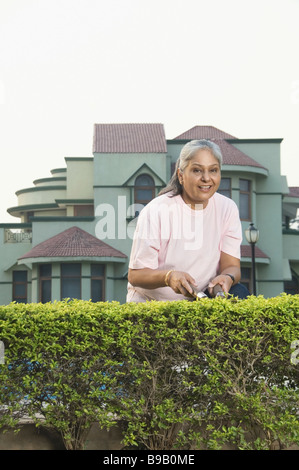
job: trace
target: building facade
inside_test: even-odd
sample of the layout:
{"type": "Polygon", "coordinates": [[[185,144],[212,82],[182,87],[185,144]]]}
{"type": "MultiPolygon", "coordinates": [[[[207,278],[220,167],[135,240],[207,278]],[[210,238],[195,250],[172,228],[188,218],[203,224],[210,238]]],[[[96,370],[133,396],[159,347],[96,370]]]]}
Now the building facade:
{"type": "Polygon", "coordinates": [[[125,302],[126,294],[128,263],[134,230],[139,213],[143,206],[158,194],[170,179],[176,161],[184,144],[190,140],[203,138],[213,140],[220,146],[223,156],[222,179],[219,192],[233,199],[239,207],[243,231],[243,240],[241,250],[242,281],[251,289],[251,251],[244,234],[251,221],[259,230],[260,236],[255,249],[257,294],[267,297],[273,297],[283,292],[298,293],[299,265],[299,231],[293,228],[299,205],[299,187],[288,188],[286,177],[280,173],[280,149],[281,139],[239,139],[211,126],[196,126],[173,139],[166,139],[163,124],[94,124],[93,156],[88,158],[65,158],[66,167],[51,170],[51,176],[33,181],[34,186],[16,191],[17,205],[8,209],[9,214],[16,217],[16,224],[0,224],[0,305],[12,302],[44,302],[72,298],[96,301],[100,300],[125,302]]]}

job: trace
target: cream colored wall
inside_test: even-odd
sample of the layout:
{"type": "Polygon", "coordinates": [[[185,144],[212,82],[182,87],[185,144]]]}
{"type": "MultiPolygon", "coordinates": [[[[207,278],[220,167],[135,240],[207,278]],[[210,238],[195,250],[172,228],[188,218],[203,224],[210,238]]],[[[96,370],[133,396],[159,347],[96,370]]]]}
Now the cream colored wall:
{"type": "Polygon", "coordinates": [[[66,189],[60,189],[53,187],[53,189],[47,189],[44,187],[39,189],[37,188],[33,188],[29,191],[21,192],[18,195],[18,206],[28,205],[43,204],[55,203],[55,199],[66,199],[66,189]]]}
{"type": "Polygon", "coordinates": [[[66,158],[67,166],[67,199],[93,199],[94,196],[93,191],[93,159],[86,159],[66,158]]]}

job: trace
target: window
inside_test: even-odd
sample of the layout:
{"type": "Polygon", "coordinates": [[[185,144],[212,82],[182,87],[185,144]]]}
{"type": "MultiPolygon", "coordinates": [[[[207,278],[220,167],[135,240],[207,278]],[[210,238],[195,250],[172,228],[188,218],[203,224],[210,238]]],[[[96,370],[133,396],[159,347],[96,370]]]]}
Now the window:
{"type": "Polygon", "coordinates": [[[13,301],[20,303],[27,303],[27,271],[13,271],[13,301]]]}
{"type": "Polygon", "coordinates": [[[72,299],[81,299],[81,264],[77,263],[70,263],[68,264],[61,264],[61,299],[71,298],[72,299]]]}
{"type": "Polygon", "coordinates": [[[100,264],[92,264],[91,267],[91,300],[92,302],[96,302],[103,301],[105,297],[104,292],[105,270],[105,266],[100,264]]]}
{"type": "Polygon", "coordinates": [[[155,184],[153,179],[150,175],[144,174],[138,176],[135,181],[135,191],[134,200],[135,204],[140,204],[145,205],[152,200],[155,196],[155,184]]]}
{"type": "Polygon", "coordinates": [[[250,220],[251,218],[251,183],[249,180],[241,179],[239,181],[240,194],[239,197],[239,206],[240,216],[241,220],[250,220]]]}
{"type": "Polygon", "coordinates": [[[299,284],[298,277],[293,271],[292,273],[292,280],[285,281],[284,284],[284,292],[292,295],[299,294],[299,284]]]}
{"type": "Polygon", "coordinates": [[[229,198],[231,198],[231,178],[221,178],[221,182],[217,192],[229,198]]]}
{"type": "Polygon", "coordinates": [[[28,212],[27,213],[25,217],[25,218],[27,222],[31,222],[31,218],[34,217],[34,212],[32,211],[28,212]]]}
{"type": "Polygon", "coordinates": [[[245,286],[246,286],[250,293],[251,291],[251,268],[241,267],[241,280],[240,282],[245,286]]]}
{"type": "Polygon", "coordinates": [[[45,265],[40,265],[39,270],[39,280],[40,302],[44,303],[49,302],[51,301],[52,293],[52,278],[51,280],[52,272],[52,268],[51,264],[43,264],[45,265]]]}
{"type": "Polygon", "coordinates": [[[92,205],[75,205],[74,208],[74,216],[84,216],[82,217],[94,216],[94,206],[92,205]]]}

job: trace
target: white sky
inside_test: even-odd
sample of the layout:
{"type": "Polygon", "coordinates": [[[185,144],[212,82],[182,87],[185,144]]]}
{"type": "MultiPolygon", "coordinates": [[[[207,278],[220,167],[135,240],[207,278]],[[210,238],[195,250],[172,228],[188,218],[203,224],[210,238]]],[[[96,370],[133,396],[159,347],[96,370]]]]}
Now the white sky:
{"type": "Polygon", "coordinates": [[[92,156],[93,123],[146,122],[164,123],[166,137],[170,139],[196,125],[212,125],[239,138],[283,138],[281,172],[287,176],[289,186],[299,186],[299,0],[224,0],[0,0],[0,151],[1,161],[0,184],[0,223],[20,221],[6,213],[6,208],[17,205],[16,191],[33,185],[33,180],[51,176],[50,170],[65,166],[65,156],[92,156]]]}

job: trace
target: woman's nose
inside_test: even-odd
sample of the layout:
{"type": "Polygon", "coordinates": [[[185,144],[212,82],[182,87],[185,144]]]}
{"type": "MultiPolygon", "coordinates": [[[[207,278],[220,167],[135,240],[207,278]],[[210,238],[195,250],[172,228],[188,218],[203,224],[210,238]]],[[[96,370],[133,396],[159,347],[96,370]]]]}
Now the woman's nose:
{"type": "Polygon", "coordinates": [[[208,171],[203,171],[202,174],[202,180],[204,181],[208,181],[210,179],[210,175],[208,171]]]}

